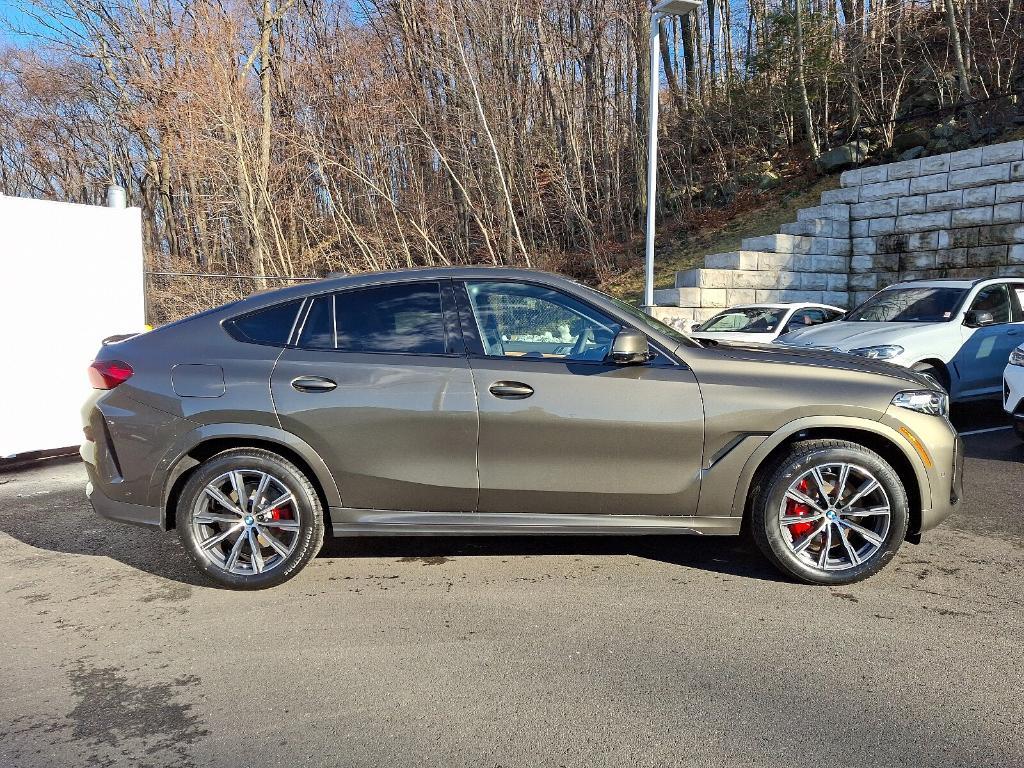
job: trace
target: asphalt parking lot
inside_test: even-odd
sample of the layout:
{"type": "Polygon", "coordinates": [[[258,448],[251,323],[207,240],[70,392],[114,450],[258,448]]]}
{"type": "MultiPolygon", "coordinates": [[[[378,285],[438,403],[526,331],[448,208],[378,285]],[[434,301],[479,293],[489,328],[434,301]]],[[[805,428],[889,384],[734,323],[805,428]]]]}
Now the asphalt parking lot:
{"type": "Polygon", "coordinates": [[[741,540],[692,538],[351,540],[331,543],[307,570],[280,588],[260,593],[234,593],[210,587],[188,564],[175,536],[110,523],[94,516],[83,497],[84,471],[77,462],[52,462],[0,475],[0,607],[4,640],[0,663],[0,766],[451,766],[1003,766],[1024,765],[1024,449],[995,408],[974,407],[955,416],[961,431],[992,429],[967,436],[966,499],[959,513],[917,546],[905,545],[889,568],[865,583],[833,590],[786,583],[741,540]]]}

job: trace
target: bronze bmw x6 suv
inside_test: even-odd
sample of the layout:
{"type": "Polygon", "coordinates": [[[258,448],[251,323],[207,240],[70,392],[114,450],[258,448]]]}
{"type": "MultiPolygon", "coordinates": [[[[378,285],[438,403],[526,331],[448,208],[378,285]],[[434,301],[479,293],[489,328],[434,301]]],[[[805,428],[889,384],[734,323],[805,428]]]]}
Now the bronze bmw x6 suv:
{"type": "Polygon", "coordinates": [[[952,513],[960,495],[962,455],[944,392],[922,375],[878,361],[802,350],[704,346],[624,303],[554,275],[520,270],[452,268],[351,276],[265,293],[103,347],[89,372],[95,391],[83,408],[89,498],[99,515],[176,531],[198,568],[223,585],[245,589],[275,586],[296,574],[319,550],[326,530],[335,536],[491,534],[666,534],[735,535],[747,528],[767,558],[788,575],[813,584],[843,584],[865,578],[886,565],[905,539],[914,540],[952,513]]]}

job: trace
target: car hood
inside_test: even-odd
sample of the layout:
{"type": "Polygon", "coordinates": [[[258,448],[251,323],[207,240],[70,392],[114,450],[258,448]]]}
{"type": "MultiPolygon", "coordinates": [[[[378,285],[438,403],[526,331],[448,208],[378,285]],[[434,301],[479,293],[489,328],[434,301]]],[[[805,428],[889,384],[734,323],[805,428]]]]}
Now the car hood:
{"type": "Polygon", "coordinates": [[[837,321],[805,329],[797,330],[781,336],[776,343],[782,345],[825,348],[846,351],[859,348],[887,344],[898,344],[903,340],[924,334],[934,329],[934,324],[927,323],[879,322],[837,321]]]}
{"type": "Polygon", "coordinates": [[[771,344],[775,337],[773,333],[714,332],[695,332],[690,334],[691,338],[702,340],[716,341],[721,343],[734,344],[771,344]]]}
{"type": "Polygon", "coordinates": [[[722,344],[713,346],[719,353],[738,360],[810,367],[831,368],[884,376],[899,381],[898,388],[906,388],[906,382],[920,389],[936,389],[933,381],[907,368],[879,360],[817,349],[802,349],[798,347],[722,344]]]}

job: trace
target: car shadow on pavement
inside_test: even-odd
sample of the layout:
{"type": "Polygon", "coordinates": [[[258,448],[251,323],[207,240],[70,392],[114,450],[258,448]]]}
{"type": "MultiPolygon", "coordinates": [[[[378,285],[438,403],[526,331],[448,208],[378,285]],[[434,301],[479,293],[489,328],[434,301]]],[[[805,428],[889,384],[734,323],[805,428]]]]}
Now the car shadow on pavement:
{"type": "MultiPolygon", "coordinates": [[[[96,517],[88,505],[80,512],[78,507],[71,509],[63,505],[58,508],[41,509],[25,515],[0,514],[0,531],[35,549],[61,554],[109,558],[137,570],[192,586],[215,586],[197,571],[173,532],[168,533],[113,522],[96,517]]],[[[20,558],[10,551],[8,557],[13,558],[16,567],[20,558]]],[[[25,558],[27,564],[32,563],[33,558],[25,558]]]]}
{"type": "Polygon", "coordinates": [[[761,580],[786,581],[784,577],[769,564],[746,537],[708,537],[683,535],[606,536],[515,536],[360,537],[327,539],[319,557],[324,558],[396,558],[405,562],[420,561],[426,565],[439,565],[457,558],[476,557],[595,556],[631,556],[672,565],[761,580]]]}
{"type": "MultiPolygon", "coordinates": [[[[390,558],[432,565],[466,557],[601,556],[631,556],[673,565],[744,577],[777,581],[782,579],[747,539],[736,537],[709,537],[682,535],[619,536],[512,536],[362,537],[326,538],[320,558],[390,558]]],[[[31,495],[30,508],[16,515],[0,510],[0,531],[37,550],[73,555],[110,558],[139,571],[193,586],[217,587],[194,567],[174,533],[117,523],[96,516],[77,496],[77,487],[74,496],[62,493],[31,495]]]]}

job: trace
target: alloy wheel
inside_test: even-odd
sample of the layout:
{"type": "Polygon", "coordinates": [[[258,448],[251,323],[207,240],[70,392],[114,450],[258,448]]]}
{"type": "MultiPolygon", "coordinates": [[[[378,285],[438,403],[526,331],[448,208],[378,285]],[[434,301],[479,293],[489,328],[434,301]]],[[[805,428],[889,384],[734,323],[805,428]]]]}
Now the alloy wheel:
{"type": "Polygon", "coordinates": [[[297,513],[294,495],[280,479],[267,472],[251,469],[235,469],[218,476],[206,485],[194,504],[190,523],[200,554],[217,568],[228,573],[245,576],[263,574],[276,568],[293,553],[299,542],[301,525],[297,513]]]}
{"type": "Polygon", "coordinates": [[[807,470],[791,483],[780,506],[778,521],[785,541],[794,555],[806,564],[824,571],[842,571],[862,565],[871,559],[884,545],[890,527],[891,507],[889,498],[883,486],[867,469],[853,463],[837,462],[818,465],[807,470]]]}

